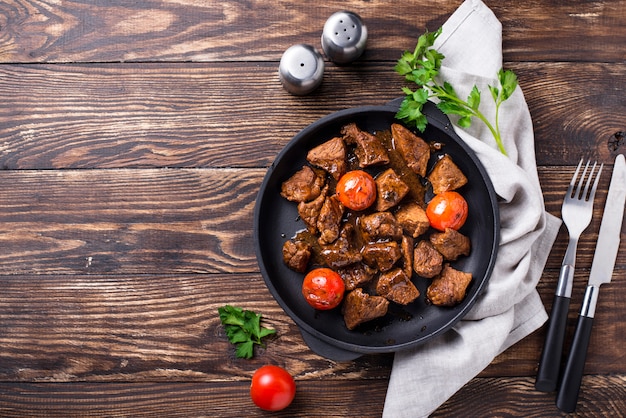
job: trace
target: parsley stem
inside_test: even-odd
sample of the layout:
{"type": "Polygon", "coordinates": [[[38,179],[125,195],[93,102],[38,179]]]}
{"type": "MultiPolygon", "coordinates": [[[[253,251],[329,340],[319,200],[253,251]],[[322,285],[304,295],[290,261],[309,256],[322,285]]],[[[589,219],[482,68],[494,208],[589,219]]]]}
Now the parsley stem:
{"type": "Polygon", "coordinates": [[[506,156],[507,154],[502,142],[498,122],[500,104],[503,102],[499,99],[496,103],[495,120],[495,126],[486,118],[484,114],[477,109],[473,109],[467,102],[459,98],[458,96],[449,94],[433,79],[431,86],[427,86],[433,94],[428,97],[437,97],[448,101],[452,101],[466,109],[472,116],[476,117],[484,123],[494,137],[500,152],[506,156]]]}
{"type": "Polygon", "coordinates": [[[497,144],[501,153],[507,156],[507,153],[505,149],[501,138],[501,134],[499,128],[499,112],[502,101],[499,100],[496,104],[495,117],[495,133],[492,129],[492,132],[495,138],[497,144]]]}

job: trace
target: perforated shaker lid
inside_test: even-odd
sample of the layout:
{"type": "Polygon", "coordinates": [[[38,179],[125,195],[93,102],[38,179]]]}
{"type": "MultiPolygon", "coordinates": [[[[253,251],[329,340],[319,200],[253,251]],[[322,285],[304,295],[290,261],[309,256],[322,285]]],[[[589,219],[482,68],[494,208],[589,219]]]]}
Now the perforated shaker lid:
{"type": "Polygon", "coordinates": [[[314,90],[321,84],[324,71],[324,61],[322,56],[314,47],[304,44],[297,44],[288,48],[282,55],[279,67],[279,74],[280,80],[286,90],[295,95],[302,95],[307,94],[314,90]]]}
{"type": "Polygon", "coordinates": [[[357,59],[364,52],[368,34],[366,27],[358,14],[347,11],[340,11],[331,15],[325,23],[321,40],[323,50],[327,57],[332,61],[339,64],[347,64],[357,59]]]}

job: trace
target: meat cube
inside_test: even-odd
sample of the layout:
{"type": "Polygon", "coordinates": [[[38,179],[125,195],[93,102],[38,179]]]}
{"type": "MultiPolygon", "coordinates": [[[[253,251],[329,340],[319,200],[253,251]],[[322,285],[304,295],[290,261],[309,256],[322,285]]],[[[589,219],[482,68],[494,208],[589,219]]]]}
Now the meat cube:
{"type": "Polygon", "coordinates": [[[310,150],[307,155],[307,161],[313,165],[321,168],[325,170],[337,181],[347,170],[346,148],[343,139],[339,137],[336,137],[310,150]]]}
{"type": "Polygon", "coordinates": [[[403,234],[401,241],[401,249],[403,256],[403,270],[407,277],[412,277],[413,271],[414,247],[414,239],[403,234]]]}
{"type": "Polygon", "coordinates": [[[363,323],[386,315],[389,305],[389,301],[385,298],[381,296],[371,296],[364,292],[360,287],[347,294],[344,300],[342,310],[346,326],[350,331],[363,323]]]}
{"type": "Polygon", "coordinates": [[[445,260],[455,260],[462,255],[468,256],[470,252],[470,239],[454,229],[446,228],[444,232],[434,233],[430,236],[430,241],[435,248],[442,254],[445,260]]]}
{"type": "Polygon", "coordinates": [[[387,242],[375,242],[366,244],[361,251],[363,261],[369,266],[377,269],[381,271],[389,271],[402,256],[402,252],[400,247],[397,242],[393,241],[387,242]]]}
{"type": "Polygon", "coordinates": [[[421,138],[402,125],[398,124],[392,124],[391,127],[392,136],[397,148],[408,166],[411,170],[422,177],[426,177],[427,166],[430,156],[430,146],[421,138]]]}
{"type": "Polygon", "coordinates": [[[313,200],[309,202],[300,202],[297,207],[298,213],[300,217],[303,221],[307,227],[308,231],[312,234],[317,234],[317,222],[323,205],[326,199],[327,192],[328,190],[328,186],[325,186],[319,196],[313,200]]]}
{"type": "Polygon", "coordinates": [[[419,291],[402,269],[396,268],[388,272],[382,273],[379,277],[376,288],[378,295],[382,296],[391,301],[402,305],[406,305],[412,302],[419,297],[420,293],[419,291]]]}
{"type": "Polygon", "coordinates": [[[281,195],[289,201],[300,202],[313,200],[319,196],[325,184],[325,174],[321,171],[316,170],[306,165],[292,175],[289,179],[282,183],[281,190],[281,195]]]}
{"type": "Polygon", "coordinates": [[[399,203],[407,194],[410,190],[408,185],[402,181],[400,177],[396,174],[391,167],[376,177],[375,181],[377,186],[376,209],[378,211],[386,211],[399,203]]]}
{"type": "Polygon", "coordinates": [[[351,265],[344,268],[337,269],[337,273],[341,276],[344,282],[347,291],[353,290],[358,287],[364,284],[369,282],[377,271],[360,262],[351,265]]]}
{"type": "Polygon", "coordinates": [[[362,256],[360,252],[352,243],[355,242],[354,235],[355,233],[353,224],[344,224],[338,239],[331,244],[321,246],[320,255],[324,258],[325,264],[332,268],[336,269],[348,266],[352,264],[360,262],[362,260],[362,256]]]}
{"type": "Polygon", "coordinates": [[[433,193],[438,194],[442,193],[446,191],[455,190],[461,187],[467,183],[467,178],[454,162],[450,156],[446,154],[436,162],[431,172],[428,177],[433,189],[433,193]]]}
{"type": "Polygon", "coordinates": [[[311,244],[298,240],[289,240],[284,243],[282,251],[284,263],[292,270],[302,273],[306,271],[312,252],[311,244]]]}
{"type": "Polygon", "coordinates": [[[371,214],[363,216],[359,218],[359,225],[364,238],[367,241],[375,241],[381,239],[388,239],[399,240],[402,235],[402,229],[398,224],[394,216],[389,212],[376,212],[371,214]]]}
{"type": "Polygon", "coordinates": [[[421,240],[414,249],[413,266],[413,271],[420,276],[426,278],[433,278],[442,271],[443,257],[433,246],[429,241],[421,240]]]}
{"type": "Polygon", "coordinates": [[[347,143],[356,145],[355,153],[359,161],[359,166],[363,168],[375,165],[386,164],[390,161],[386,148],[376,136],[368,132],[360,130],[354,122],[343,127],[341,131],[347,143]]]}
{"type": "Polygon", "coordinates": [[[326,197],[319,214],[317,221],[317,226],[320,236],[318,240],[321,245],[330,244],[336,240],[339,237],[340,229],[344,208],[343,206],[335,195],[326,197]]]}
{"type": "Polygon", "coordinates": [[[443,269],[440,275],[435,278],[427,289],[427,298],[431,301],[433,305],[442,306],[454,306],[461,302],[465,297],[468,286],[472,279],[472,274],[460,271],[453,268],[446,264],[443,269]]]}
{"type": "Polygon", "coordinates": [[[396,219],[398,223],[402,228],[404,232],[414,238],[416,238],[423,234],[429,229],[430,223],[428,218],[424,209],[415,202],[410,203],[402,206],[396,213],[396,219]]]}

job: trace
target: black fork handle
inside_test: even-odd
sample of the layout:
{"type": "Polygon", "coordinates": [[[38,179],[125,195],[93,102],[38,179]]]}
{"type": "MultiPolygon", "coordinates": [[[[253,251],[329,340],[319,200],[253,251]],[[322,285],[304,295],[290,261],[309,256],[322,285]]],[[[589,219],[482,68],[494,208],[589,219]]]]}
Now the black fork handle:
{"type": "Polygon", "coordinates": [[[570,301],[570,297],[560,296],[555,294],[549,320],[548,327],[543,349],[541,356],[536,379],[535,388],[540,391],[545,392],[551,392],[556,390],[558,381],[562,358],[562,354],[566,329],[570,301]]]}

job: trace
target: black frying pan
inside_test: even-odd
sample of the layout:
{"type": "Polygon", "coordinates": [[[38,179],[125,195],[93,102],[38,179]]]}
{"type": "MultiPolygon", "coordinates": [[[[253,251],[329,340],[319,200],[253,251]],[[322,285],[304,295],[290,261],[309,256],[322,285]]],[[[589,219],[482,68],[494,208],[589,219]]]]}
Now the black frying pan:
{"type": "MultiPolygon", "coordinates": [[[[256,254],[262,275],[271,293],[283,309],[296,323],[309,347],[318,354],[336,360],[351,360],[368,353],[389,353],[415,346],[444,333],[462,318],[470,309],[486,285],[494,265],[499,241],[499,215],[496,197],[492,184],[480,162],[472,151],[454,132],[447,117],[429,102],[424,109],[429,123],[425,132],[419,135],[428,142],[435,141],[445,144],[440,153],[448,153],[470,181],[460,191],[467,200],[469,208],[468,220],[461,231],[470,238],[472,245],[471,254],[452,263],[453,267],[474,274],[463,303],[451,308],[435,307],[424,302],[424,295],[430,281],[414,275],[413,280],[421,294],[418,300],[407,306],[401,307],[392,303],[386,316],[362,325],[352,331],[346,328],[339,308],[329,311],[318,311],[309,306],[300,293],[304,275],[291,270],[282,262],[282,244],[305,226],[299,218],[296,205],[279,196],[281,184],[305,164],[307,151],[338,134],[342,126],[353,121],[362,129],[372,132],[389,129],[392,123],[397,123],[395,116],[399,103],[395,101],[383,106],[372,106],[349,109],[337,112],[320,119],[299,132],[279,154],[267,173],[259,191],[254,213],[254,234],[256,254]]],[[[437,157],[437,153],[433,153],[431,167],[437,157]]]]}

